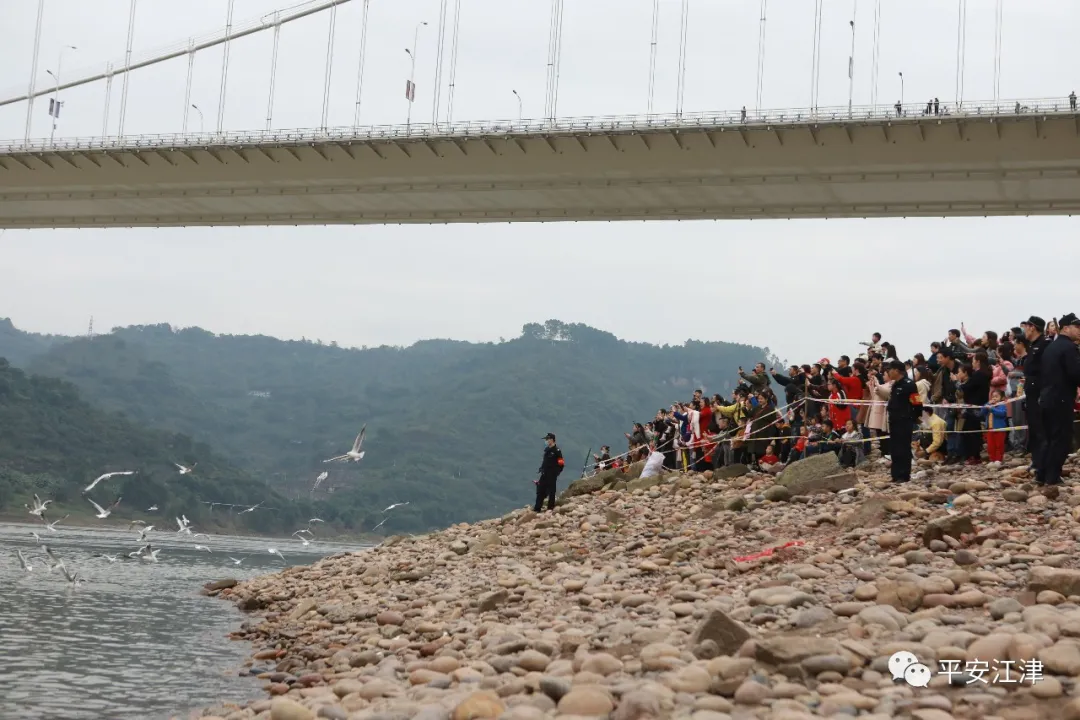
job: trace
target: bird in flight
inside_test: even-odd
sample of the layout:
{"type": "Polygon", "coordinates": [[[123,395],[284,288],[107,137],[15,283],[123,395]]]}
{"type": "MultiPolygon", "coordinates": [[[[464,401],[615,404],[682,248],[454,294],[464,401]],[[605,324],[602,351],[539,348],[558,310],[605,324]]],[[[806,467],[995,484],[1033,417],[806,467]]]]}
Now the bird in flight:
{"type": "Polygon", "coordinates": [[[155,504],[147,508],[147,512],[154,512],[159,510],[159,507],[155,504]]]}
{"type": "Polygon", "coordinates": [[[30,533],[39,543],[42,542],[42,538],[40,537],[36,531],[30,531],[30,533]]]}
{"type": "Polygon", "coordinates": [[[287,564],[287,562],[282,554],[277,549],[273,548],[269,548],[268,551],[270,554],[278,556],[283,562],[287,564]]]}
{"type": "Polygon", "coordinates": [[[150,525],[140,530],[138,540],[140,542],[145,542],[147,534],[153,530],[154,526],[150,525]]]}
{"type": "Polygon", "coordinates": [[[106,560],[111,564],[117,562],[118,558],[115,556],[102,553],[97,553],[92,556],[102,558],[106,560]]]}
{"type": "Polygon", "coordinates": [[[324,523],[325,521],[319,518],[310,518],[308,522],[309,526],[312,523],[318,522],[320,523],[324,523]]]}
{"type": "Polygon", "coordinates": [[[313,490],[317,490],[321,483],[327,479],[329,473],[326,471],[324,471],[318,475],[314,483],[313,490]]]}
{"type": "Polygon", "coordinates": [[[410,502],[401,502],[399,503],[395,503],[390,505],[382,511],[385,513],[388,512],[398,507],[407,506],[410,502]]]}
{"type": "Polygon", "coordinates": [[[43,514],[47,507],[53,500],[47,500],[42,502],[37,494],[34,494],[34,507],[32,508],[28,505],[23,505],[28,509],[30,514],[43,518],[43,514]]]}
{"type": "Polygon", "coordinates": [[[97,478],[83,490],[83,494],[87,493],[95,487],[98,483],[115,476],[135,475],[135,471],[121,471],[119,472],[112,472],[103,474],[97,478]]]}
{"type": "Polygon", "coordinates": [[[178,469],[180,475],[184,475],[192,473],[198,463],[193,464],[190,468],[177,463],[173,463],[178,469]]]}
{"type": "Polygon", "coordinates": [[[357,462],[363,458],[365,454],[361,449],[366,430],[366,423],[355,439],[351,450],[344,454],[336,457],[325,460],[324,462],[331,462],[340,460],[357,462]]]}
{"type": "Polygon", "coordinates": [[[60,522],[67,519],[70,516],[67,514],[61,518],[50,523],[46,522],[44,518],[41,519],[45,524],[46,529],[52,532],[57,532],[56,525],[60,522]]]}
{"type": "Polygon", "coordinates": [[[251,512],[255,510],[261,506],[265,500],[258,503],[239,512],[238,514],[243,514],[251,512]]]}
{"type": "Polygon", "coordinates": [[[190,526],[189,528],[190,522],[186,517],[186,515],[183,515],[179,518],[175,518],[178,526],[177,533],[186,533],[190,535],[191,533],[190,526]]]}
{"type": "Polygon", "coordinates": [[[41,545],[42,549],[46,554],[48,559],[46,561],[47,566],[50,573],[58,567],[63,566],[63,561],[53,553],[53,552],[47,545],[41,545]]]}
{"type": "Polygon", "coordinates": [[[303,529],[297,531],[293,533],[293,536],[297,537],[302,543],[305,547],[311,545],[310,540],[306,537],[304,535],[305,532],[311,534],[310,530],[303,529]]]}
{"type": "Polygon", "coordinates": [[[372,527],[372,531],[376,530],[386,523],[389,518],[384,518],[380,523],[373,528],[372,527]]]}
{"type": "Polygon", "coordinates": [[[198,551],[205,551],[208,553],[212,553],[211,549],[208,547],[204,545],[196,545],[195,544],[194,549],[198,551]]]}
{"type": "Polygon", "coordinates": [[[247,555],[241,558],[237,558],[229,556],[229,560],[231,560],[235,566],[239,566],[243,560],[251,555],[247,555]]]}
{"type": "Polygon", "coordinates": [[[98,512],[96,517],[100,519],[105,519],[110,515],[112,511],[120,502],[121,498],[117,498],[115,502],[107,508],[104,508],[96,503],[92,498],[87,497],[87,499],[95,508],[98,512]]]}
{"type": "Polygon", "coordinates": [[[76,587],[81,583],[86,581],[79,576],[78,572],[70,573],[63,561],[60,561],[58,565],[62,571],[65,577],[71,585],[72,589],[76,587]]]}
{"type": "Polygon", "coordinates": [[[16,549],[16,553],[19,560],[21,566],[24,570],[28,572],[32,572],[33,568],[32,566],[25,556],[21,549],[16,549]]]}

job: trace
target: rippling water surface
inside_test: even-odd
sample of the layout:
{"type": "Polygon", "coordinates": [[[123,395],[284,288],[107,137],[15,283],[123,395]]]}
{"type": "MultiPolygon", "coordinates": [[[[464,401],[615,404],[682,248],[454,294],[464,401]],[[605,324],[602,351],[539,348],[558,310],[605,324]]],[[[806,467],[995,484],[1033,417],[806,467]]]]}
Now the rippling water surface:
{"type": "Polygon", "coordinates": [[[188,718],[194,710],[224,701],[241,701],[262,695],[258,681],[239,675],[251,647],[226,637],[244,618],[229,602],[199,594],[203,583],[230,577],[241,579],[282,569],[284,562],[267,552],[269,546],[281,550],[289,565],[309,564],[320,557],[354,549],[358,546],[317,542],[305,548],[297,541],[215,535],[195,541],[168,530],[149,534],[154,547],[162,547],[157,564],[130,559],[111,563],[94,553],[123,556],[139,547],[134,532],[113,529],[59,528],[51,534],[40,525],[0,524],[0,679],[0,717],[55,720],[92,718],[127,719],[188,718]],[[72,589],[59,569],[49,573],[41,546],[30,533],[33,529],[68,568],[86,578],[86,583],[72,589]],[[21,549],[34,568],[30,573],[22,569],[14,550],[21,549]],[[192,548],[197,542],[211,547],[211,554],[192,548]],[[237,567],[227,557],[247,558],[237,567]]]}

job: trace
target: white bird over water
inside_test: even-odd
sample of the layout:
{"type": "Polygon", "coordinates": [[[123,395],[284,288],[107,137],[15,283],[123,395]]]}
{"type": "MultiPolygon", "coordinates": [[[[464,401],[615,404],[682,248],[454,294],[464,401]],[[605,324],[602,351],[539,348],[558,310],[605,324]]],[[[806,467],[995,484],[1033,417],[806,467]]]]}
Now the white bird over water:
{"type": "Polygon", "coordinates": [[[45,522],[44,518],[41,518],[45,524],[46,529],[52,532],[57,532],[56,525],[60,522],[67,519],[70,516],[67,513],[65,516],[57,520],[55,520],[51,523],[45,522]]]}
{"type": "Polygon", "coordinates": [[[146,525],[145,521],[139,520],[134,520],[130,521],[128,530],[130,531],[135,525],[146,525]]]}
{"type": "Polygon", "coordinates": [[[361,451],[361,447],[363,442],[366,430],[366,423],[355,439],[351,450],[344,454],[324,461],[325,462],[331,462],[340,460],[357,462],[364,457],[366,451],[361,451]]]}
{"type": "Polygon", "coordinates": [[[151,512],[158,511],[159,507],[155,504],[147,508],[147,512],[151,512]]]}
{"type": "Polygon", "coordinates": [[[81,583],[86,581],[79,577],[78,572],[70,573],[65,564],[61,561],[58,565],[66,578],[73,588],[78,586],[81,583]]]}
{"type": "Polygon", "coordinates": [[[372,531],[376,530],[386,523],[389,518],[384,518],[380,523],[373,528],[372,527],[372,531]]]}
{"type": "Polygon", "coordinates": [[[282,554],[277,549],[273,548],[269,548],[268,551],[270,554],[275,555],[282,559],[283,562],[287,564],[287,562],[282,554]]]}
{"type": "Polygon", "coordinates": [[[304,531],[310,533],[310,531],[304,530],[299,530],[292,534],[297,537],[302,543],[305,547],[310,545],[310,540],[303,535],[304,531]]]}
{"type": "Polygon", "coordinates": [[[247,513],[252,512],[260,507],[265,501],[262,501],[254,505],[243,510],[238,512],[238,514],[243,514],[247,513]]]}
{"type": "Polygon", "coordinates": [[[144,561],[151,562],[158,562],[157,556],[160,551],[160,548],[156,549],[150,549],[150,545],[147,545],[148,553],[142,553],[139,558],[144,561]]]}
{"type": "Polygon", "coordinates": [[[324,523],[325,521],[319,518],[310,518],[308,522],[309,526],[312,523],[318,522],[320,523],[324,523]]]}
{"type": "Polygon", "coordinates": [[[195,544],[194,549],[198,551],[205,551],[208,553],[212,553],[211,549],[208,547],[204,545],[196,545],[195,544]]]}
{"type": "Polygon", "coordinates": [[[34,507],[32,508],[28,505],[23,505],[28,509],[30,514],[43,518],[43,514],[47,507],[53,500],[47,500],[42,502],[37,494],[34,494],[34,507]]]}
{"type": "Polygon", "coordinates": [[[324,471],[318,475],[313,486],[313,490],[317,490],[321,483],[327,479],[329,473],[326,471],[324,471]]]}
{"type": "Polygon", "coordinates": [[[231,560],[235,566],[239,566],[243,560],[251,555],[247,555],[241,558],[237,558],[229,556],[229,560],[231,560]]]}
{"type": "Polygon", "coordinates": [[[86,493],[93,489],[96,485],[102,481],[115,476],[123,476],[135,474],[135,471],[121,471],[117,472],[112,472],[103,474],[97,478],[82,491],[86,493]]]}
{"type": "Polygon", "coordinates": [[[189,526],[190,522],[186,517],[186,515],[182,515],[181,518],[175,518],[178,526],[177,533],[186,533],[190,535],[191,533],[189,526]]]}
{"type": "Polygon", "coordinates": [[[34,569],[23,553],[21,549],[16,549],[16,553],[19,560],[21,566],[25,571],[30,572],[34,569]]]}
{"type": "Polygon", "coordinates": [[[209,539],[209,535],[204,533],[193,533],[191,535],[193,539],[201,537],[209,539]]]}
{"type": "Polygon", "coordinates": [[[98,557],[102,558],[106,560],[111,564],[117,562],[118,558],[115,556],[102,553],[97,553],[92,556],[94,557],[98,557]]]}
{"type": "Polygon", "coordinates": [[[42,538],[40,537],[36,531],[30,531],[30,533],[39,543],[42,542],[42,538]]]}
{"type": "Polygon", "coordinates": [[[401,502],[399,503],[395,503],[390,505],[384,509],[384,513],[388,512],[398,507],[407,506],[410,502],[401,502]]]}
{"type": "Polygon", "coordinates": [[[138,540],[140,542],[145,542],[147,534],[151,532],[155,526],[151,525],[140,530],[138,540]]]}
{"type": "Polygon", "coordinates": [[[96,517],[99,519],[105,519],[110,515],[112,511],[119,503],[121,498],[119,498],[107,509],[99,505],[91,498],[87,497],[87,500],[95,507],[98,513],[96,517]]]}
{"type": "Polygon", "coordinates": [[[55,555],[49,547],[45,545],[42,545],[42,550],[46,553],[47,557],[46,563],[50,572],[63,565],[63,561],[55,555]]]}
{"type": "Polygon", "coordinates": [[[173,463],[178,469],[180,475],[184,475],[192,473],[198,463],[193,464],[190,468],[177,463],[173,463]]]}

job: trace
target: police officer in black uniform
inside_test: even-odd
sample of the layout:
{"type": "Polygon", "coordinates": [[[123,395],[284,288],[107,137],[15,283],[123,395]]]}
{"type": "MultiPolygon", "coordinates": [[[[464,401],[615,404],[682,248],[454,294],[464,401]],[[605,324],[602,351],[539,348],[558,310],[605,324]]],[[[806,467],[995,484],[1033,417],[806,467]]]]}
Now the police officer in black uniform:
{"type": "Polygon", "coordinates": [[[888,377],[893,383],[887,406],[892,464],[891,475],[893,482],[906,482],[911,479],[912,459],[912,443],[914,424],[921,419],[921,404],[918,390],[914,382],[908,377],[904,363],[898,360],[892,360],[887,367],[888,377]]]}
{"type": "Polygon", "coordinates": [[[1075,403],[1080,382],[1080,348],[1076,347],[1080,339],[1080,319],[1072,312],[1061,318],[1057,337],[1047,345],[1040,362],[1041,384],[1038,400],[1042,415],[1045,438],[1036,481],[1044,485],[1058,485],[1062,483],[1061,476],[1062,468],[1070,450],[1075,403]]]}
{"type": "Polygon", "coordinates": [[[537,487],[534,511],[538,513],[542,510],[545,496],[548,501],[548,511],[554,511],[556,498],[557,479],[565,464],[562,452],[556,445],[556,436],[549,432],[544,437],[546,444],[541,465],[539,469],[539,478],[536,482],[537,487]]]}
{"type": "Polygon", "coordinates": [[[1042,356],[1049,342],[1045,335],[1046,323],[1041,317],[1032,316],[1021,325],[1025,335],[1030,344],[1028,352],[1024,359],[1024,399],[1028,428],[1028,442],[1027,447],[1032,459],[1032,469],[1038,477],[1045,441],[1045,434],[1039,400],[1041,385],[1041,370],[1042,356]]]}

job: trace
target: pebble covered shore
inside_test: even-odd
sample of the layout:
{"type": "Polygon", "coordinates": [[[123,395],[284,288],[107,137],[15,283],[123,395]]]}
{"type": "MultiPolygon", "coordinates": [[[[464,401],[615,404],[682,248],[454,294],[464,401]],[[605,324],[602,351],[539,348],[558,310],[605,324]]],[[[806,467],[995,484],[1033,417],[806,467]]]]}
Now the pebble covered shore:
{"type": "Polygon", "coordinates": [[[882,464],[872,463],[855,473],[815,463],[774,476],[732,471],[631,480],[565,499],[554,514],[525,511],[420,537],[393,537],[371,551],[341,555],[212,591],[237,602],[251,617],[235,635],[256,644],[251,666],[268,695],[247,705],[210,708],[203,717],[285,720],[411,720],[541,719],[682,720],[853,718],[1080,720],[1080,563],[1075,552],[1080,522],[1080,464],[1069,459],[1067,486],[1033,488],[1024,461],[1008,459],[1004,466],[924,468],[911,483],[892,485],[882,464]],[[914,687],[893,677],[887,661],[897,651],[909,651],[935,672],[928,687],[914,687]],[[1023,668],[1038,660],[1042,677],[1016,682],[1023,668]],[[1012,682],[1001,681],[1000,667],[1012,661],[1012,682]],[[938,672],[944,661],[964,670],[950,676],[938,672]],[[980,678],[977,661],[991,668],[980,678]]]}

